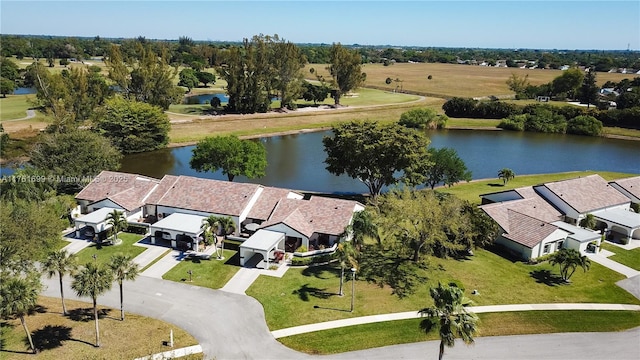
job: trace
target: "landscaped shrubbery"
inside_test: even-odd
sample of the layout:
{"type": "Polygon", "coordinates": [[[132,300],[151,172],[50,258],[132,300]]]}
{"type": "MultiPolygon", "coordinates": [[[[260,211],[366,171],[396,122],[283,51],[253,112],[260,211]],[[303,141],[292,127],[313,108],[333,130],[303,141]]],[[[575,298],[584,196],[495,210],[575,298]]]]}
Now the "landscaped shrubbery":
{"type": "Polygon", "coordinates": [[[601,135],[603,127],[602,123],[598,120],[591,116],[578,116],[568,121],[567,126],[567,133],[580,135],[597,136],[601,135]]]}
{"type": "Polygon", "coordinates": [[[434,110],[430,108],[418,108],[407,111],[401,114],[399,124],[409,128],[424,129],[440,129],[444,127],[448,119],[447,115],[440,115],[434,110]]]}

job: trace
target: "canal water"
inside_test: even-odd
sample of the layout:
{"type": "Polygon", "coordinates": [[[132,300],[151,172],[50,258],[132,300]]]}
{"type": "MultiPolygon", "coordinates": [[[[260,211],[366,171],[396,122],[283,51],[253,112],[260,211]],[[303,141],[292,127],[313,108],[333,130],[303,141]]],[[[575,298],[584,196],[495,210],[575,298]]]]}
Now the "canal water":
{"type": "MultiPolygon", "coordinates": [[[[640,173],[640,141],[635,141],[570,135],[529,133],[500,131],[439,130],[427,132],[433,148],[450,147],[455,149],[471,171],[474,179],[495,178],[501,168],[511,168],[518,175],[590,170],[640,173]]],[[[267,150],[268,164],[265,177],[251,180],[238,176],[234,181],[249,182],[306,191],[315,191],[333,193],[366,193],[368,188],[357,180],[344,176],[331,175],[325,168],[324,161],[326,157],[321,138],[332,135],[331,131],[271,137],[255,140],[263,142],[267,150]]],[[[220,171],[215,173],[199,173],[189,167],[193,145],[125,156],[120,170],[160,178],[165,174],[194,176],[226,180],[220,171]]]]}

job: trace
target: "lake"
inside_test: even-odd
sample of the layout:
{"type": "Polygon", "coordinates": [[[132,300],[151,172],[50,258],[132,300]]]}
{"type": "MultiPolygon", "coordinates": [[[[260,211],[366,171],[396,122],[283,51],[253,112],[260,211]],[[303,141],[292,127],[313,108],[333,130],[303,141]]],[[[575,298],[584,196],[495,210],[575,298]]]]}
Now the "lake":
{"type": "MultiPolygon", "coordinates": [[[[592,170],[640,173],[640,141],[635,141],[571,135],[529,133],[500,131],[446,130],[428,131],[432,147],[450,147],[455,149],[471,171],[474,179],[495,178],[501,168],[511,168],[517,175],[592,170]]],[[[363,193],[368,191],[362,183],[347,176],[335,176],[326,171],[323,161],[326,157],[321,138],[332,135],[330,131],[312,133],[281,136],[260,139],[267,149],[268,165],[265,178],[251,180],[237,176],[235,181],[250,182],[305,191],[315,191],[333,193],[363,193]]],[[[192,146],[188,146],[126,156],[120,170],[160,178],[165,174],[184,175],[226,180],[220,171],[215,173],[199,173],[189,167],[192,146]]]]}

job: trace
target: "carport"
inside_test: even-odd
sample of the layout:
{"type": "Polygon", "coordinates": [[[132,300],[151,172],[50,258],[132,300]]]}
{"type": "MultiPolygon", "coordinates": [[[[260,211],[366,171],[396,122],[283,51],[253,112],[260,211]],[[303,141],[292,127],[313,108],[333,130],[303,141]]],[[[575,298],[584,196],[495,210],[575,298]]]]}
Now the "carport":
{"type": "Polygon", "coordinates": [[[192,240],[192,249],[197,251],[197,237],[202,233],[202,229],[201,229],[203,221],[206,217],[197,215],[178,213],[174,213],[155,223],[150,226],[151,241],[154,245],[156,241],[155,233],[167,233],[170,237],[172,247],[177,249],[179,237],[184,238],[189,236],[192,240]]]}
{"type": "Polygon", "coordinates": [[[112,208],[110,207],[104,207],[89,213],[81,216],[75,219],[74,220],[75,227],[76,231],[76,237],[80,238],[80,229],[81,229],[87,226],[91,226],[96,234],[109,229],[112,225],[107,224],[106,218],[108,214],[116,210],[120,211],[124,213],[123,209],[112,208]]]}
{"type": "Polygon", "coordinates": [[[240,266],[244,266],[246,262],[256,254],[262,255],[263,260],[266,264],[265,269],[269,269],[269,260],[271,252],[279,249],[284,251],[285,235],[284,233],[260,229],[240,245],[240,266]]]}
{"type": "Polygon", "coordinates": [[[633,239],[640,239],[640,214],[628,210],[616,208],[618,209],[609,209],[597,211],[592,213],[597,220],[606,224],[608,229],[608,230],[616,232],[633,239]]]}

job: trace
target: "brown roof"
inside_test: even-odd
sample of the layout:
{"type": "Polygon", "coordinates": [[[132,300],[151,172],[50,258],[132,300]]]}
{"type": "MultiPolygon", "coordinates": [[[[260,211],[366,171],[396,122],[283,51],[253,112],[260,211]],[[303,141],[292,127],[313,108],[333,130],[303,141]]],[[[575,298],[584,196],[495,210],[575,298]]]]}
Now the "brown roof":
{"type": "Polygon", "coordinates": [[[312,196],[309,200],[285,199],[280,200],[277,205],[271,216],[261,227],[264,228],[275,224],[282,223],[308,237],[315,233],[320,233],[332,235],[339,235],[343,233],[346,226],[348,226],[358,203],[354,201],[329,198],[316,196],[312,196]]]}
{"type": "Polygon", "coordinates": [[[620,179],[612,182],[617,184],[622,188],[637,198],[640,199],[640,176],[635,177],[622,179],[620,179]]]}
{"type": "Polygon", "coordinates": [[[508,219],[510,231],[502,235],[506,238],[530,248],[534,247],[559,228],[556,226],[512,210],[508,210],[508,219]]]}
{"type": "Polygon", "coordinates": [[[154,202],[147,199],[147,203],[163,206],[234,216],[239,216],[246,207],[253,196],[254,196],[260,185],[246,183],[238,183],[208,179],[198,178],[187,176],[179,176],[174,182],[170,177],[162,186],[166,190],[157,194],[152,194],[154,202]]]}
{"type": "Polygon", "coordinates": [[[134,174],[108,171],[103,171],[76,195],[76,199],[82,200],[86,200],[93,203],[102,200],[109,199],[129,211],[144,205],[144,200],[159,182],[157,179],[134,174]]]}
{"type": "Polygon", "coordinates": [[[609,185],[603,178],[596,174],[557,182],[546,183],[542,185],[547,188],[574,209],[580,213],[584,213],[630,202],[630,199],[609,185]]]}
{"type": "Polygon", "coordinates": [[[562,213],[559,211],[534,191],[532,187],[514,189],[514,190],[524,198],[522,199],[489,204],[479,206],[506,231],[509,232],[508,211],[512,210],[549,223],[560,220],[562,220],[562,213]]]}
{"type": "Polygon", "coordinates": [[[172,187],[174,183],[178,180],[179,176],[170,175],[166,175],[160,180],[159,184],[153,191],[146,200],[147,204],[157,204],[161,197],[172,187]]]}
{"type": "Polygon", "coordinates": [[[252,219],[263,220],[267,220],[270,216],[278,202],[279,201],[286,198],[290,192],[290,190],[271,187],[265,187],[254,205],[251,209],[247,217],[252,219]]]}

